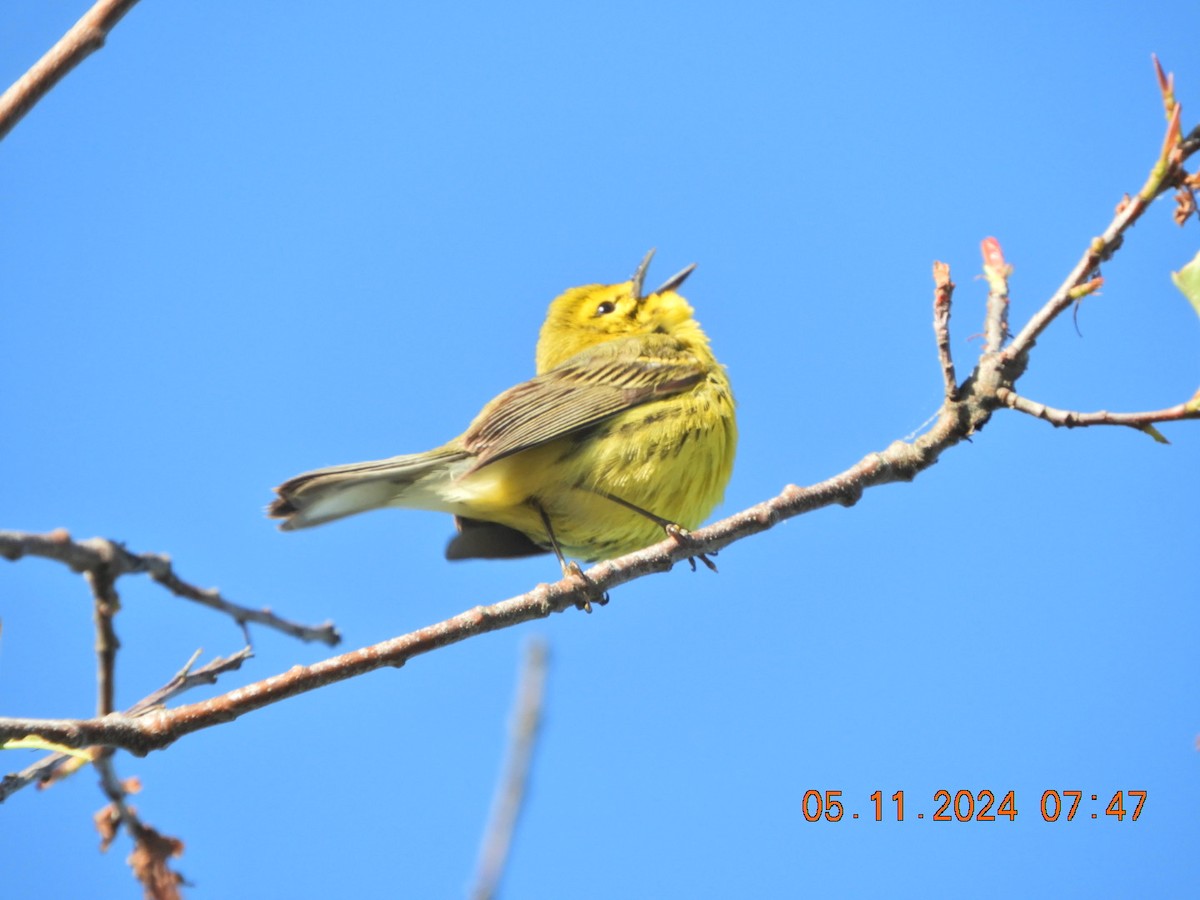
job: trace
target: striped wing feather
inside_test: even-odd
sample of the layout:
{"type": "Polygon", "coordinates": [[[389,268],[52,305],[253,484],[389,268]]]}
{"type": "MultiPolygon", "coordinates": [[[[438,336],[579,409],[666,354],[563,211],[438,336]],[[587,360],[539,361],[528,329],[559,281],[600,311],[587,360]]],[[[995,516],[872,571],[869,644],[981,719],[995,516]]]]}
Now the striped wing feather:
{"type": "Polygon", "coordinates": [[[560,438],[642,404],[685,391],[707,377],[705,368],[695,356],[678,349],[674,340],[660,335],[643,335],[605,342],[576,355],[555,369],[508,389],[488,404],[463,435],[465,449],[478,457],[473,471],[514,453],[560,438]]]}

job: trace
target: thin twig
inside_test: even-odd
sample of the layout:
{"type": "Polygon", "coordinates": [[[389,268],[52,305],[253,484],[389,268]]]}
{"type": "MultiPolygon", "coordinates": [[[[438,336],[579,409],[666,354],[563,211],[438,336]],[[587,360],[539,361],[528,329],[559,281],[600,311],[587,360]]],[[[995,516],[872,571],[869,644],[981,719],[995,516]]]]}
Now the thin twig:
{"type": "Polygon", "coordinates": [[[4,138],[29,110],[69,72],[85,58],[103,46],[108,34],[121,18],[136,4],[137,0],[100,0],[39,60],[0,97],[0,141],[4,138]]]}
{"type": "Polygon", "coordinates": [[[1100,264],[1110,258],[1122,243],[1125,233],[1146,211],[1155,197],[1167,190],[1177,186],[1185,175],[1183,163],[1200,148],[1200,142],[1193,140],[1194,133],[1185,140],[1181,135],[1181,105],[1172,100],[1168,107],[1168,123],[1162,151],[1141,191],[1132,198],[1127,197],[1118,207],[1115,217],[1100,236],[1092,240],[1075,267],[1051,297],[1029,321],[1003,352],[1009,359],[1020,361],[1027,355],[1037,338],[1059,314],[1082,297],[1080,289],[1091,282],[1093,291],[1099,285],[1095,277],[1100,264]]]}
{"type": "Polygon", "coordinates": [[[283,619],[265,608],[256,610],[233,603],[223,597],[217,589],[203,589],[180,579],[173,569],[170,558],[166,555],[149,553],[136,554],[129,551],[121,544],[100,537],[75,542],[64,529],[44,534],[36,534],[14,531],[0,531],[0,556],[14,561],[25,556],[35,556],[60,561],[76,572],[94,572],[107,569],[114,581],[122,575],[144,573],[175,595],[204,605],[228,615],[241,625],[251,622],[263,625],[305,641],[316,641],[332,646],[340,642],[340,635],[331,621],[318,626],[309,626],[283,619]]]}
{"type": "Polygon", "coordinates": [[[86,571],[85,576],[92,590],[94,610],[93,615],[96,634],[95,650],[97,655],[97,717],[103,717],[114,710],[115,680],[115,662],[120,643],[115,631],[114,618],[120,607],[119,595],[115,589],[115,579],[105,564],[86,571]]]}
{"type": "MultiPolygon", "coordinates": [[[[252,648],[247,646],[229,657],[218,657],[198,669],[191,669],[200,654],[199,650],[169,682],[125,711],[125,715],[135,717],[142,715],[154,708],[162,706],[171,699],[196,686],[216,683],[220,675],[239,669],[244,662],[253,656],[252,648]]],[[[53,753],[18,772],[5,775],[0,782],[0,803],[4,802],[8,797],[31,784],[44,788],[73,773],[94,760],[100,748],[88,748],[91,757],[85,760],[65,753],[53,753]]]]}
{"type": "Polygon", "coordinates": [[[951,303],[955,285],[950,276],[950,268],[947,264],[935,261],[933,268],[935,286],[934,303],[934,328],[939,361],[942,370],[945,399],[953,401],[957,395],[957,382],[954,364],[952,359],[949,326],[951,311],[951,303]]]}
{"type": "Polygon", "coordinates": [[[63,753],[53,753],[28,766],[19,772],[6,774],[0,781],[0,804],[10,796],[32,784],[36,784],[39,788],[43,788],[67,777],[92,762],[101,748],[89,748],[91,755],[86,760],[63,753]]]}
{"type": "MultiPolygon", "coordinates": [[[[111,751],[100,752],[94,764],[100,777],[101,787],[113,806],[113,826],[119,826],[123,823],[136,828],[140,824],[135,813],[127,803],[128,790],[117,777],[111,762],[111,751]]],[[[106,850],[115,835],[115,831],[102,835],[102,849],[106,850]]]]}
{"type": "Polygon", "coordinates": [[[1152,427],[1155,423],[1200,419],[1200,392],[1189,401],[1165,409],[1138,412],[1116,413],[1103,410],[1094,412],[1080,412],[1057,409],[1028,399],[1007,388],[1001,388],[997,393],[998,399],[1006,406],[1048,422],[1056,427],[1123,426],[1142,431],[1150,430],[1151,435],[1162,442],[1167,442],[1152,427]]]}
{"type": "Polygon", "coordinates": [[[474,883],[468,895],[475,900],[490,900],[497,892],[508,858],[514,833],[527,790],[531,765],[541,722],[549,651],[544,640],[534,638],[526,646],[509,726],[509,742],[504,769],[496,790],[491,811],[481,844],[474,883]]]}
{"type": "Polygon", "coordinates": [[[1008,313],[1009,307],[1008,278],[1013,268],[1006,262],[999,242],[993,237],[988,237],[981,244],[984,275],[989,287],[985,315],[985,352],[991,353],[999,351],[1008,337],[1008,313]]]}
{"type": "Polygon", "coordinates": [[[134,842],[134,850],[128,860],[135,876],[143,886],[144,896],[153,900],[180,900],[179,886],[185,882],[182,876],[169,868],[169,860],[183,853],[183,843],[177,839],[163,834],[142,822],[135,809],[127,803],[129,788],[117,778],[109,751],[99,753],[94,765],[100,776],[101,787],[111,803],[96,815],[95,822],[101,833],[101,849],[106,851],[115,838],[118,827],[124,827],[134,842]]]}
{"type": "Polygon", "coordinates": [[[141,715],[156,707],[162,706],[171,699],[197,686],[215,684],[220,676],[229,672],[238,670],[244,662],[253,657],[253,648],[248,645],[228,657],[217,657],[198,669],[191,669],[201,652],[199,649],[178,673],[166,684],[153,693],[132,706],[125,714],[134,716],[141,715]]]}

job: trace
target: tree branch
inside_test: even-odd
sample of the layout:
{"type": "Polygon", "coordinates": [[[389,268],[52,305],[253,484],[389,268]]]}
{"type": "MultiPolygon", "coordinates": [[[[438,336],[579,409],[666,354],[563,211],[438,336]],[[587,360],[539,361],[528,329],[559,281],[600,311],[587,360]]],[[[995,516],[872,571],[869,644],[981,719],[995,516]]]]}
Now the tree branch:
{"type": "Polygon", "coordinates": [[[128,795],[141,789],[136,778],[123,783],[117,776],[111,760],[112,750],[100,752],[94,764],[100,776],[101,788],[111,801],[95,815],[94,821],[101,835],[101,851],[108,851],[121,825],[126,828],[134,842],[134,850],[128,860],[135,876],[143,886],[144,896],[150,900],[180,900],[179,886],[185,882],[182,876],[170,869],[169,862],[171,858],[182,855],[183,843],[178,839],[162,834],[142,821],[137,812],[127,801],[128,795]]]}
{"type": "Polygon", "coordinates": [[[1005,260],[1001,246],[995,238],[989,237],[982,242],[981,249],[984,261],[983,270],[989,289],[985,317],[985,353],[993,353],[999,351],[1008,337],[1008,315],[1009,307],[1008,278],[1013,269],[1005,260]]]}
{"type": "Polygon", "coordinates": [[[1189,401],[1165,409],[1141,412],[1115,413],[1103,410],[1087,413],[1056,409],[1028,399],[1007,388],[1000,388],[997,395],[1001,402],[1008,407],[1046,421],[1055,426],[1068,428],[1107,425],[1123,426],[1146,432],[1160,442],[1167,442],[1152,426],[1156,423],[1200,418],[1200,392],[1189,401]]]}
{"type": "Polygon", "coordinates": [[[89,582],[95,578],[94,573],[105,572],[114,581],[123,575],[145,573],[173,594],[227,614],[243,627],[250,622],[263,625],[305,641],[317,641],[333,647],[342,639],[331,621],[318,626],[308,626],[278,617],[267,608],[256,610],[233,603],[223,598],[217,589],[203,589],[184,581],[174,572],[170,558],[165,555],[149,553],[133,554],[121,544],[100,537],[75,542],[65,530],[60,529],[43,535],[14,531],[0,531],[0,556],[13,561],[29,555],[63,562],[74,571],[89,573],[89,582]]]}
{"type": "Polygon", "coordinates": [[[92,591],[94,604],[94,622],[96,631],[97,677],[97,716],[103,717],[114,710],[115,678],[115,662],[120,643],[115,631],[114,618],[120,607],[119,596],[115,589],[115,577],[106,564],[100,564],[84,573],[92,591]]]}
{"type": "Polygon", "coordinates": [[[953,401],[957,395],[957,379],[951,353],[951,347],[949,327],[952,297],[955,285],[950,278],[950,268],[946,263],[935,262],[933,268],[935,285],[934,304],[934,328],[939,360],[943,376],[945,399],[953,401]]]}
{"type": "Polygon", "coordinates": [[[517,822],[526,794],[533,755],[541,722],[549,655],[546,643],[539,638],[528,642],[522,663],[518,686],[509,725],[509,743],[504,766],[481,844],[474,883],[468,895],[475,900],[489,900],[496,895],[508,857],[517,822]]]}
{"type": "Polygon", "coordinates": [[[255,709],[384,667],[400,667],[414,657],[473,637],[570,609],[594,596],[651,573],[664,572],[701,552],[709,554],[750,535],[765,531],[786,519],[834,504],[853,506],[867,487],[911,479],[935,462],[941,453],[983,427],[998,403],[993,398],[999,375],[995,354],[983,375],[978,368],[964,399],[946,404],[931,430],[911,443],[896,441],[883,451],[868,455],[846,471],[805,489],[789,484],[778,496],[690,534],[682,542],[672,537],[644,549],[589,568],[582,579],[570,576],[489,606],[479,606],[416,631],[306,666],[297,665],[280,674],[205,701],[135,718],[117,714],[86,720],[0,718],[0,742],[32,735],[69,747],[99,745],[123,748],[140,756],[165,747],[187,734],[233,720],[255,709]]]}
{"type": "Polygon", "coordinates": [[[1077,302],[1100,286],[1098,267],[1120,248],[1125,233],[1143,214],[1158,195],[1169,189],[1183,185],[1188,177],[1183,165],[1200,147],[1195,130],[1184,139],[1181,133],[1182,106],[1173,99],[1173,78],[1164,78],[1156,58],[1155,64],[1167,111],[1168,123],[1161,153],[1141,191],[1133,198],[1126,196],[1118,206],[1114,219],[1099,237],[1093,239],[1077,264],[1055,293],[1031,319],[1003,352],[1009,359],[1019,360],[1026,356],[1039,335],[1069,306],[1077,302]]]}
{"type": "MultiPolygon", "coordinates": [[[[124,714],[131,717],[139,716],[198,685],[215,684],[220,675],[239,669],[244,662],[253,656],[252,649],[248,646],[228,657],[218,657],[198,669],[191,669],[200,654],[199,649],[179,672],[166,684],[128,709],[124,714]]],[[[72,774],[95,760],[100,748],[91,747],[85,759],[65,753],[53,753],[20,771],[6,775],[0,782],[0,803],[4,802],[8,797],[31,784],[44,788],[72,774]]]]}
{"type": "Polygon", "coordinates": [[[67,74],[85,58],[103,46],[109,32],[135,4],[138,0],[99,0],[42,58],[0,96],[0,141],[4,138],[29,110],[67,74]]]}

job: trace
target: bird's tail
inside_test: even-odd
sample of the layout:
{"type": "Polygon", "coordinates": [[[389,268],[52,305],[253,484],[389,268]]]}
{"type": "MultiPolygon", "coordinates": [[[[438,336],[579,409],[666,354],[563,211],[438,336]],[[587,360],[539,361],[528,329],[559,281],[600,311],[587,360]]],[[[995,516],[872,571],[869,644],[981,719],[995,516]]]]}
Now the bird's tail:
{"type": "Polygon", "coordinates": [[[350,515],[390,505],[428,506],[413,496],[407,504],[404,496],[420,481],[443,470],[449,478],[452,464],[468,458],[468,453],[450,448],[440,448],[429,452],[393,457],[388,459],[330,467],[304,473],[290,479],[275,489],[278,496],[267,508],[267,517],[283,519],[279,529],[287,531],[310,527],[350,515]]]}

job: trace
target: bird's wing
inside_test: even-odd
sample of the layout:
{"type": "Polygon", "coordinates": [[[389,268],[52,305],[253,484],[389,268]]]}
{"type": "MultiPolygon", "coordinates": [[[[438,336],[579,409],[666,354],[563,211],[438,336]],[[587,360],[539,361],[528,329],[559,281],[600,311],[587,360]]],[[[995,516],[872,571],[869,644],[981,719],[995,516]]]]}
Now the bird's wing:
{"type": "Polygon", "coordinates": [[[653,334],[612,340],[583,351],[549,372],[510,388],[488,404],[463,435],[465,448],[477,458],[473,471],[508,455],[557,439],[639,405],[683,392],[706,378],[708,368],[692,354],[679,348],[673,340],[653,334]]]}

